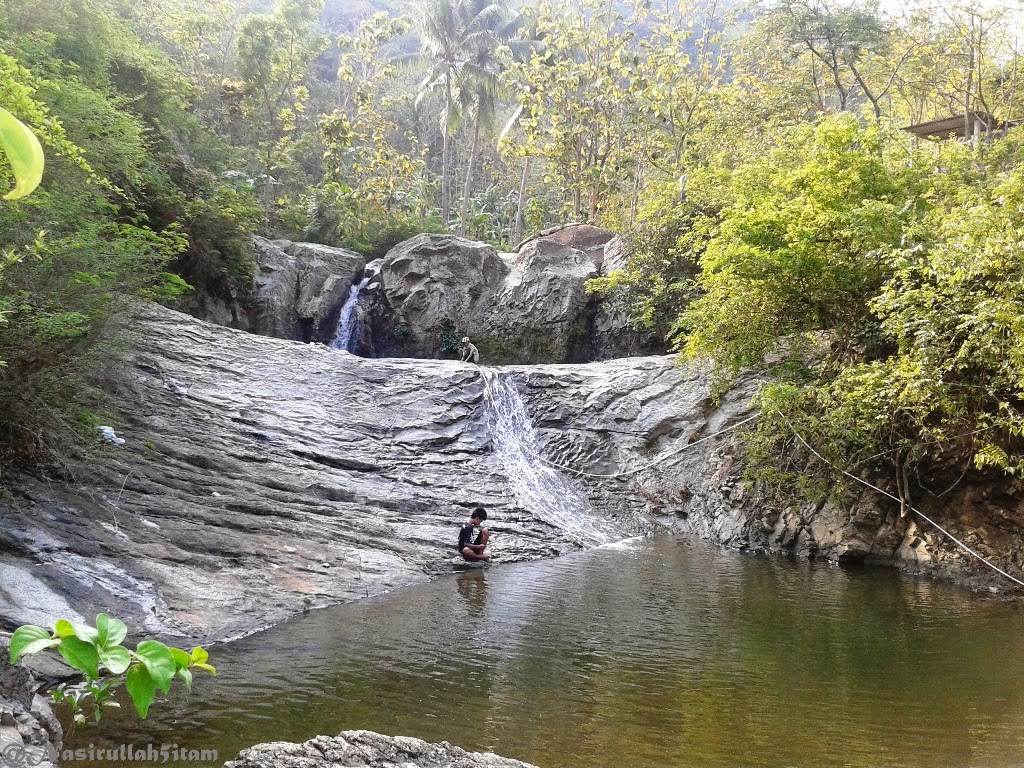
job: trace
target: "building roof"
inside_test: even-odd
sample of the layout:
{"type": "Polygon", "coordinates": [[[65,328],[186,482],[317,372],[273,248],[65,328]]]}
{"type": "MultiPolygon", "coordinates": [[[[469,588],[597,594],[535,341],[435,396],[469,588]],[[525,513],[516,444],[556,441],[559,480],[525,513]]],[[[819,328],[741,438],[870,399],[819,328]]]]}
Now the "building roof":
{"type": "Polygon", "coordinates": [[[978,120],[986,128],[990,126],[995,129],[1003,126],[986,113],[980,112],[970,112],[969,130],[965,130],[965,118],[963,114],[946,117],[905,127],[905,130],[921,138],[939,140],[952,137],[969,138],[973,135],[974,125],[978,120]]]}

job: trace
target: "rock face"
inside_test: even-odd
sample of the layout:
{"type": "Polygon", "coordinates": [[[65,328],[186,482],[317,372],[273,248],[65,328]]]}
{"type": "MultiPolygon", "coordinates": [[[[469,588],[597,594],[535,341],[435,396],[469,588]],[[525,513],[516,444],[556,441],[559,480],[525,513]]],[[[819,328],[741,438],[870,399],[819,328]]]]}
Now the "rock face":
{"type": "Polygon", "coordinates": [[[7,649],[0,643],[3,658],[0,662],[0,766],[7,767],[32,766],[40,768],[55,768],[63,737],[62,728],[44,699],[34,692],[33,680],[26,668],[12,667],[7,663],[7,649]]]}
{"type": "MultiPolygon", "coordinates": [[[[367,360],[323,347],[263,337],[217,326],[160,307],[141,308],[121,364],[111,375],[109,410],[124,447],[103,446],[88,460],[57,476],[7,475],[0,510],[0,626],[111,613],[150,633],[207,641],[242,635],[308,608],[377,594],[451,570],[457,526],[478,503],[490,509],[497,560],[535,558],[579,548],[547,522],[544,510],[526,507],[516,494],[507,462],[493,454],[493,426],[478,368],[446,361],[367,360]]],[[[701,430],[719,410],[711,403],[705,378],[667,358],[645,358],[575,366],[542,366],[505,369],[537,426],[537,444],[550,459],[594,472],[613,472],[643,461],[701,430]]],[[[625,535],[646,529],[637,516],[647,505],[626,482],[579,484],[598,516],[612,520],[625,535]]]]}
{"type": "MultiPolygon", "coordinates": [[[[745,485],[741,476],[743,449],[740,432],[717,442],[712,450],[686,452],[642,476],[642,492],[659,519],[677,531],[739,549],[824,559],[841,563],[864,563],[893,566],[910,573],[943,577],[974,588],[1015,592],[1024,591],[980,562],[915,513],[901,514],[899,504],[869,489],[858,488],[838,502],[832,501],[781,508],[766,503],[745,485]],[[697,483],[679,481],[683,478],[696,478],[697,483]]],[[[993,483],[990,476],[961,477],[961,488],[941,497],[930,497],[920,488],[914,505],[989,561],[1024,581],[1024,485],[1017,481],[993,483]]],[[[743,415],[744,396],[723,404],[720,414],[734,420],[743,415]]],[[[752,394],[749,383],[740,389],[752,394]]]]}
{"type": "Polygon", "coordinates": [[[493,247],[453,236],[421,235],[400,244],[370,267],[358,253],[322,245],[252,238],[256,270],[252,283],[228,297],[191,293],[181,300],[179,308],[201,319],[273,338],[333,343],[340,316],[354,285],[367,278],[352,314],[354,329],[348,349],[363,357],[455,358],[460,338],[469,334],[487,362],[494,364],[526,364],[588,361],[666,352],[664,341],[628,327],[628,308],[619,300],[587,295],[585,282],[625,264],[626,250],[621,238],[610,231],[587,225],[571,225],[546,231],[524,242],[515,253],[498,253],[493,247]]]}
{"type": "Polygon", "coordinates": [[[318,736],[302,744],[280,742],[258,745],[243,751],[235,760],[225,763],[225,768],[333,768],[338,765],[356,768],[536,768],[530,764],[485,753],[469,753],[446,742],[431,744],[415,738],[386,736],[369,731],[344,731],[336,737],[318,736]]]}
{"type": "Polygon", "coordinates": [[[439,357],[456,354],[459,338],[468,334],[479,349],[483,360],[494,364],[523,363],[581,362],[658,351],[659,343],[628,330],[624,307],[605,308],[600,299],[587,295],[585,283],[601,274],[605,248],[615,234],[584,224],[554,230],[523,243],[516,253],[500,254],[492,247],[453,236],[421,235],[398,245],[379,263],[381,281],[367,293],[369,322],[354,351],[371,356],[439,357]]]}
{"type": "Polygon", "coordinates": [[[316,244],[275,241],[254,237],[253,252],[256,270],[252,284],[237,296],[222,298],[198,295],[185,297],[183,307],[195,316],[226,326],[277,338],[330,343],[336,331],[340,308],[349,294],[352,284],[362,277],[365,264],[363,257],[353,251],[316,244]]]}
{"type": "MultiPolygon", "coordinates": [[[[989,575],[954,546],[878,499],[863,497],[842,505],[778,510],[763,505],[739,482],[739,435],[720,431],[747,417],[755,382],[745,382],[715,400],[708,375],[661,356],[586,364],[509,367],[492,371],[521,401],[523,449],[517,459],[501,446],[493,389],[475,366],[446,361],[368,360],[324,347],[274,339],[216,326],[173,311],[147,305],[140,309],[121,362],[112,368],[108,409],[125,446],[105,445],[79,464],[52,473],[5,474],[0,511],[0,627],[92,617],[101,610],[124,618],[135,631],[205,642],[250,633],[306,609],[381,593],[451,571],[457,527],[478,503],[487,507],[497,562],[550,556],[577,549],[585,540],[532,494],[552,469],[535,456],[573,470],[616,477],[579,477],[564,495],[577,523],[596,521],[624,537],[650,530],[649,514],[662,525],[738,548],[781,551],[840,560],[872,560],[940,574],[989,575]]],[[[1021,500],[974,487],[934,513],[948,528],[1016,575],[1024,562],[1021,500]]]]}

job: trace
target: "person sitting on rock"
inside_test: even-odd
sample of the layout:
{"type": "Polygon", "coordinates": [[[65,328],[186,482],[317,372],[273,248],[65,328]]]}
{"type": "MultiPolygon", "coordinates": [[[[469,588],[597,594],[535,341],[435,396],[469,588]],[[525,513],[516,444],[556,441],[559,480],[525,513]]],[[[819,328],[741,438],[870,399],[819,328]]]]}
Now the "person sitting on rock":
{"type": "Polygon", "coordinates": [[[478,507],[473,510],[471,518],[461,528],[457,548],[466,561],[489,561],[490,557],[485,551],[489,538],[489,531],[480,524],[487,519],[486,509],[478,507]],[[475,540],[471,542],[475,527],[480,527],[480,531],[475,540]]]}
{"type": "Polygon", "coordinates": [[[472,344],[469,337],[463,337],[461,341],[461,353],[460,362],[471,362],[474,364],[479,364],[479,352],[476,346],[472,344]]]}

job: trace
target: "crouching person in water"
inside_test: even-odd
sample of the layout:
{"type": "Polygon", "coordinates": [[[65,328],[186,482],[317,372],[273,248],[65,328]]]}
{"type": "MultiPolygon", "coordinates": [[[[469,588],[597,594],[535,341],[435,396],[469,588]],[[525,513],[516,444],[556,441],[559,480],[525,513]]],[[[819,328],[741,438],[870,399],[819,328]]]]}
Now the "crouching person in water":
{"type": "Polygon", "coordinates": [[[459,533],[458,550],[466,561],[489,561],[490,557],[485,551],[489,538],[489,531],[481,525],[487,518],[487,514],[484,508],[480,507],[473,510],[472,515],[468,522],[463,525],[459,533]],[[473,535],[475,527],[481,528],[474,542],[473,535]]]}

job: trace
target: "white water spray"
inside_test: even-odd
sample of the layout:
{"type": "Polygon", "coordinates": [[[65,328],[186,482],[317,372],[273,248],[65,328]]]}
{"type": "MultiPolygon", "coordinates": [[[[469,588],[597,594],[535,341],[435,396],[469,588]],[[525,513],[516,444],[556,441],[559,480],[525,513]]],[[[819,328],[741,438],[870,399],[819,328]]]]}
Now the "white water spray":
{"type": "Polygon", "coordinates": [[[360,293],[370,281],[371,276],[366,276],[357,284],[352,285],[349,296],[342,308],[339,318],[338,328],[332,348],[340,350],[348,350],[355,327],[355,312],[360,293]]]}
{"type": "Polygon", "coordinates": [[[586,495],[574,482],[537,458],[541,453],[538,437],[519,392],[510,378],[500,376],[492,369],[480,368],[484,378],[487,413],[493,443],[493,456],[509,479],[510,488],[519,506],[532,512],[559,531],[555,536],[586,546],[597,546],[621,539],[626,535],[609,522],[599,518],[586,495]]]}

